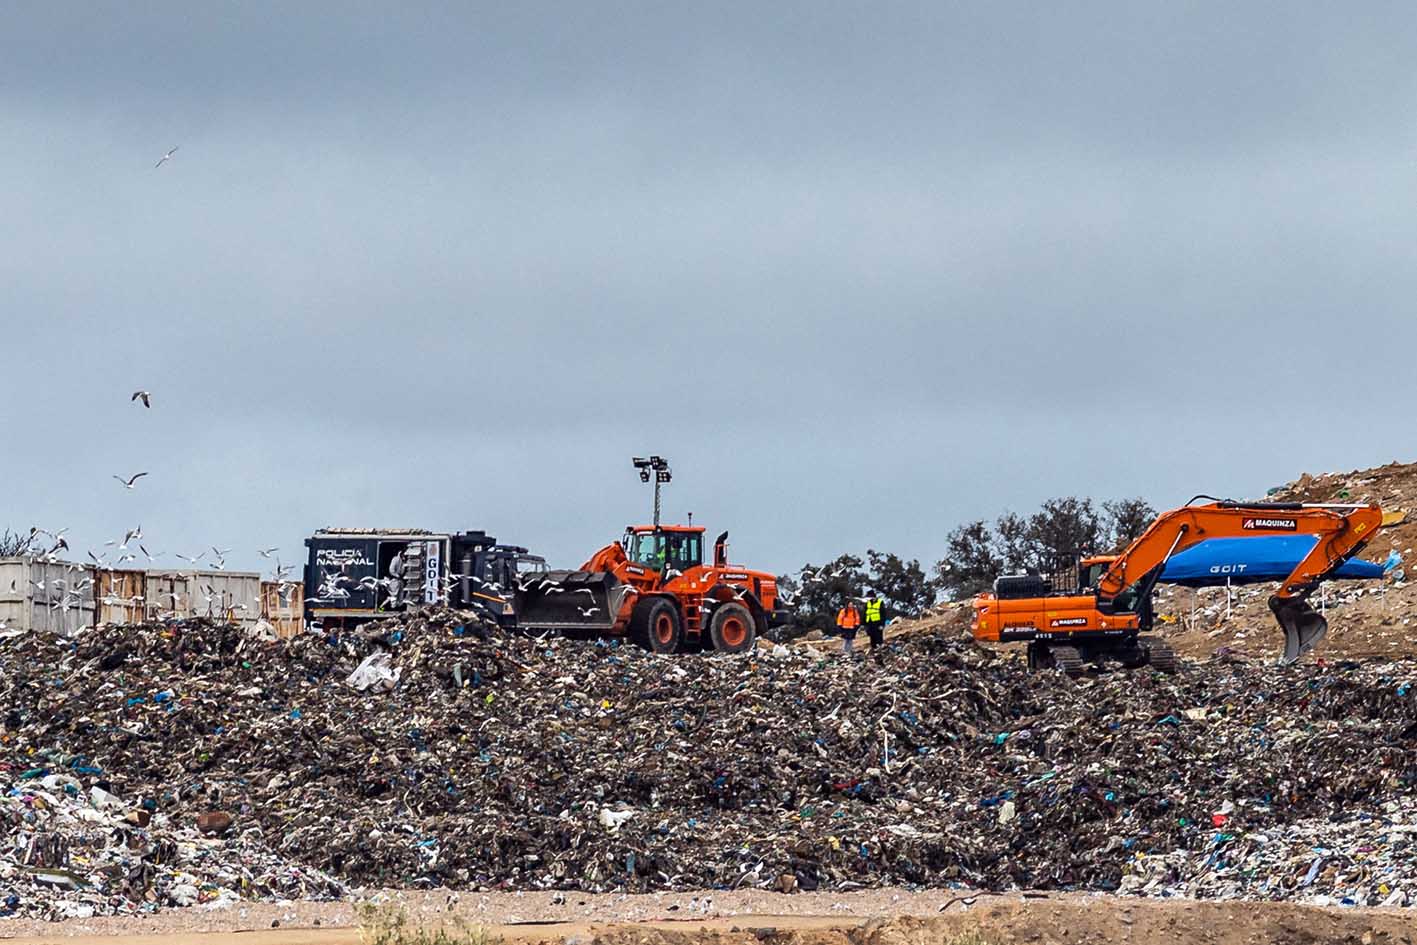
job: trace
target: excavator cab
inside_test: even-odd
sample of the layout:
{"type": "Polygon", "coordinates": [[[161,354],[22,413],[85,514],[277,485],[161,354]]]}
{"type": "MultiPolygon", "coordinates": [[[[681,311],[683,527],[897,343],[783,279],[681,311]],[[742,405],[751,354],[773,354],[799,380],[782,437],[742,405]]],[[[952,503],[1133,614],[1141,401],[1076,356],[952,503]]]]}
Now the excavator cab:
{"type": "Polygon", "coordinates": [[[1092,589],[1096,588],[1104,574],[1116,559],[1116,555],[1086,556],[1079,561],[1077,589],[1092,589]]]}

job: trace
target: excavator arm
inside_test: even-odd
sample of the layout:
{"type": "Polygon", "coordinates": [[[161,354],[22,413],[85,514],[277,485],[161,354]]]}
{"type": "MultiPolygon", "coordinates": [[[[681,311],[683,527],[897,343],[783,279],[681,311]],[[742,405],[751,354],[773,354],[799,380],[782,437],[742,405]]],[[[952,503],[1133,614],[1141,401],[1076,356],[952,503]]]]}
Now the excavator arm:
{"type": "Polygon", "coordinates": [[[1361,549],[1378,530],[1383,514],[1377,505],[1282,503],[1250,503],[1215,501],[1198,505],[1190,504],[1163,514],[1116,559],[1098,581],[1097,594],[1099,609],[1106,611],[1122,593],[1141,583],[1140,592],[1148,595],[1171,556],[1209,538],[1252,537],[1280,534],[1315,534],[1316,544],[1283,581],[1268,603],[1286,635],[1283,662],[1291,662],[1310,650],[1327,634],[1327,621],[1307,603],[1306,597],[1331,573],[1361,549]]]}

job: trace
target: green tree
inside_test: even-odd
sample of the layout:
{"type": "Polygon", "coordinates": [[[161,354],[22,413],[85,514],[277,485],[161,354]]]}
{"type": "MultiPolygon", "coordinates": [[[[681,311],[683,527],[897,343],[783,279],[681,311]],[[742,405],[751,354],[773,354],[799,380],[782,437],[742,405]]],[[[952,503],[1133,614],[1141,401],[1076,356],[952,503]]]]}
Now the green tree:
{"type": "Polygon", "coordinates": [[[917,559],[906,561],[895,554],[883,553],[868,548],[867,555],[870,571],[868,586],[880,595],[883,606],[883,617],[888,620],[896,616],[917,617],[933,604],[937,593],[935,584],[927,575],[917,559]]]}
{"type": "Polygon", "coordinates": [[[946,556],[935,565],[936,585],[949,599],[958,600],[971,596],[991,586],[993,580],[1002,570],[1003,562],[997,548],[995,535],[985,521],[978,520],[959,525],[948,534],[946,556]]]}
{"type": "Polygon", "coordinates": [[[1032,522],[1012,512],[1005,512],[996,520],[992,537],[993,548],[1000,561],[1001,570],[1006,573],[1021,573],[1038,570],[1041,565],[1032,522]]]}
{"type": "Polygon", "coordinates": [[[796,610],[798,626],[828,631],[834,628],[836,613],[845,601],[861,597],[869,583],[860,557],[844,553],[821,567],[805,564],[794,580],[798,588],[796,610]]]}
{"type": "Polygon", "coordinates": [[[1103,502],[1100,511],[1091,499],[1071,496],[1047,499],[1034,514],[1024,517],[1012,512],[1003,512],[992,525],[981,519],[960,525],[948,534],[945,556],[935,566],[935,587],[950,599],[959,600],[989,588],[996,575],[1014,573],[1050,573],[1071,570],[1078,556],[1122,549],[1139,535],[1156,516],[1155,510],[1141,498],[1103,502]]]}
{"type": "Polygon", "coordinates": [[[1150,504],[1140,497],[1126,499],[1104,502],[1103,507],[1108,550],[1115,553],[1124,549],[1143,533],[1159,514],[1150,504]]]}
{"type": "Polygon", "coordinates": [[[1091,554],[1103,546],[1103,530],[1102,521],[1090,499],[1071,496],[1046,500],[1041,507],[1029,520],[1028,537],[1038,556],[1038,571],[1052,571],[1080,554],[1091,554]]]}

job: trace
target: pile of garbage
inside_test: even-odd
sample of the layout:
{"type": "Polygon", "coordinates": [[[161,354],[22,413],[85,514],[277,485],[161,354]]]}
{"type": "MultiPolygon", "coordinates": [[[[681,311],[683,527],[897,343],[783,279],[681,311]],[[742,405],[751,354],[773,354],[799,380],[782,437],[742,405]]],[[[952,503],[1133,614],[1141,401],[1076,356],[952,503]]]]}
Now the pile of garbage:
{"type": "Polygon", "coordinates": [[[266,641],[239,627],[200,621],[93,629],[72,640],[27,633],[0,641],[0,764],[7,779],[0,863],[0,913],[53,916],[119,913],[247,898],[341,897],[360,887],[553,888],[591,891],[757,887],[789,891],[895,884],[984,888],[1073,888],[1143,893],[1404,904],[1417,892],[1417,696],[1409,663],[1273,666],[1215,659],[1170,676],[1136,670],[1080,679],[1035,675],[960,638],[914,637],[894,643],[880,665],[783,645],[739,655],[656,656],[617,642],[509,635],[466,614],[438,610],[360,629],[266,641]]]}

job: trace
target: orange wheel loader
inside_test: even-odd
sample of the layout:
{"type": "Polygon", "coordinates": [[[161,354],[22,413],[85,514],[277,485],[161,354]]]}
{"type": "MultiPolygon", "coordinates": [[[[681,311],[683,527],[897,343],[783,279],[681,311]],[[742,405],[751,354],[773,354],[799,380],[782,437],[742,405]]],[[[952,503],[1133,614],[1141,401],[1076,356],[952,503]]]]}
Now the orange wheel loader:
{"type": "Polygon", "coordinates": [[[1269,605],[1286,636],[1281,663],[1291,663],[1314,648],[1327,633],[1327,621],[1306,602],[1313,590],[1370,540],[1381,524],[1382,512],[1377,505],[1237,502],[1198,496],[1185,506],[1162,514],[1132,544],[1116,557],[1084,559],[1077,592],[1053,593],[1047,580],[1030,574],[997,578],[993,592],[976,596],[971,627],[975,639],[997,642],[1027,642],[1029,669],[1058,668],[1070,674],[1081,673],[1088,662],[1116,659],[1128,666],[1152,665],[1161,670],[1175,669],[1175,656],[1164,642],[1141,634],[1152,628],[1151,594],[1167,561],[1176,554],[1207,539],[1289,534],[1313,534],[1317,541],[1270,598],[1269,605]]]}
{"type": "Polygon", "coordinates": [[[729,653],[749,650],[769,628],[791,619],[781,607],[774,575],[728,564],[726,531],[714,543],[712,564],[703,563],[704,528],[698,526],[630,526],[620,543],[606,545],[576,571],[553,571],[528,576],[518,588],[514,604],[519,628],[628,637],[654,652],[675,653],[702,646],[729,653]]]}

